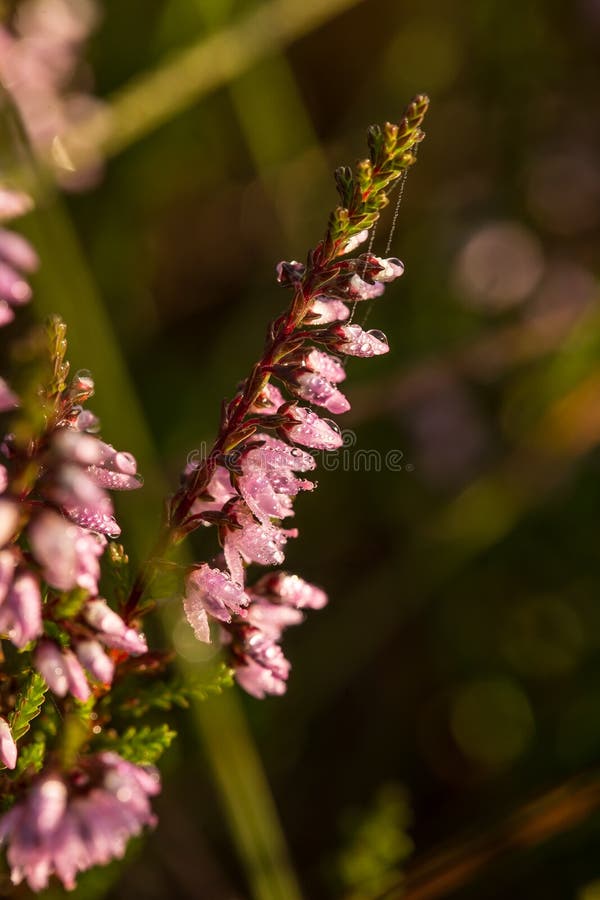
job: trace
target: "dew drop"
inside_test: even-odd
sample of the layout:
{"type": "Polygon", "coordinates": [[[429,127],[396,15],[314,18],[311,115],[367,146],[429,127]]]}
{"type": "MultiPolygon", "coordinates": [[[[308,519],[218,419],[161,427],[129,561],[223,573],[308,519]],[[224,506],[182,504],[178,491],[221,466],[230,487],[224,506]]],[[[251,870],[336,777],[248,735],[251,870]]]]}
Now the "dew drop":
{"type": "Polygon", "coordinates": [[[367,332],[367,334],[384,344],[388,347],[389,343],[387,337],[382,331],[374,329],[367,332]]]}
{"type": "Polygon", "coordinates": [[[333,420],[329,419],[322,419],[321,421],[327,425],[337,434],[341,434],[341,429],[337,422],[333,420]]]}

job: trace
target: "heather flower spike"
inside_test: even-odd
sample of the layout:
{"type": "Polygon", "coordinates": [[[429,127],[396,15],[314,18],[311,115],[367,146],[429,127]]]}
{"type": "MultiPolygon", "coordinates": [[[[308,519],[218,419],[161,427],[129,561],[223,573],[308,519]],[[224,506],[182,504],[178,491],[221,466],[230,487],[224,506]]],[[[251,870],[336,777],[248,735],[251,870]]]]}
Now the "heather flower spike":
{"type": "MultiPolygon", "coordinates": [[[[70,372],[65,322],[54,316],[45,328],[46,356],[40,360],[37,382],[0,377],[0,413],[6,423],[0,447],[0,637],[3,644],[0,702],[0,760],[5,791],[0,840],[6,847],[12,882],[41,892],[56,878],[71,891],[81,871],[123,857],[128,840],[156,822],[150,803],[161,787],[154,764],[175,734],[166,725],[149,730],[143,718],[151,707],[156,714],[187,703],[186,686],[173,689],[169,649],[150,649],[142,628],[155,603],[151,592],[157,572],[174,579],[173,593],[199,642],[217,642],[227,663],[206,676],[212,694],[234,682],[255,698],[285,694],[291,668],[281,646],[286,630],[328,603],[324,590],[282,569],[289,541],[297,538],[295,500],[315,490],[316,451],[334,452],[344,445],[340,427],[331,417],[347,411],[345,356],[372,357],[389,352],[386,336],[350,321],[355,305],[380,297],[403,272],[402,262],[363,251],[390,191],[413,163],[428,100],[420,95],[408,107],[400,123],[369,130],[370,158],[335,173],[341,204],[331,213],[324,237],[302,261],[280,262],[275,277],[289,297],[288,307],[269,327],[263,354],[224,409],[213,448],[202,460],[191,455],[177,491],[169,498],[155,551],[133,578],[111,495],[142,488],[135,457],[100,437],[100,422],[86,404],[94,395],[94,379],[88,371],[70,372]],[[196,529],[213,529],[214,548],[209,557],[183,569],[168,557],[175,546],[196,529]]],[[[29,0],[13,34],[0,25],[0,74],[10,73],[28,130],[43,147],[46,134],[36,116],[35,102],[47,102],[49,121],[64,125],[63,89],[73,64],[62,56],[65,46],[78,47],[94,23],[88,15],[78,30],[69,0],[48,0],[43,18],[41,0],[29,0]],[[40,35],[52,20],[57,29],[41,53],[40,35]],[[31,70],[41,79],[38,100],[25,77],[31,70]]],[[[0,228],[0,325],[8,325],[33,295],[28,279],[38,265],[36,252],[20,234],[0,228]]],[[[0,188],[0,218],[4,226],[31,206],[28,196],[0,188]]]]}
{"type": "MultiPolygon", "coordinates": [[[[269,326],[264,354],[233,399],[224,408],[220,432],[206,461],[185,470],[182,486],[172,500],[164,533],[165,547],[172,531],[187,534],[196,527],[217,525],[221,550],[214,562],[189,572],[183,608],[198,639],[210,640],[210,619],[220,622],[221,635],[239,684],[255,696],[284,693],[290,667],[278,644],[283,628],[299,621],[301,607],[321,608],[327,600],[321,589],[299,582],[295,591],[288,575],[267,597],[247,583],[251,566],[280,566],[284,561],[287,541],[299,532],[282,526],[282,521],[294,515],[293,504],[299,492],[313,489],[314,483],[298,477],[297,472],[313,470],[316,461],[307,450],[335,451],[344,444],[339,426],[319,412],[338,415],[351,407],[338,385],[345,380],[345,369],[339,356],[373,357],[389,352],[387,339],[379,330],[364,331],[358,324],[342,324],[350,317],[350,304],[382,297],[387,285],[403,274],[404,266],[397,258],[382,258],[369,253],[350,256],[365,244],[382,208],[387,204],[389,191],[415,160],[415,147],[424,135],[419,128],[429,103],[422,95],[410,104],[400,124],[372,128],[369,133],[370,158],[359,163],[355,174],[347,168],[337,170],[336,179],[342,204],[331,214],[325,238],[309,253],[306,264],[295,259],[277,264],[276,281],[293,293],[289,309],[269,326]],[[234,449],[235,463],[222,465],[234,449]]],[[[135,604],[145,588],[149,569],[138,583],[135,604]]]]}

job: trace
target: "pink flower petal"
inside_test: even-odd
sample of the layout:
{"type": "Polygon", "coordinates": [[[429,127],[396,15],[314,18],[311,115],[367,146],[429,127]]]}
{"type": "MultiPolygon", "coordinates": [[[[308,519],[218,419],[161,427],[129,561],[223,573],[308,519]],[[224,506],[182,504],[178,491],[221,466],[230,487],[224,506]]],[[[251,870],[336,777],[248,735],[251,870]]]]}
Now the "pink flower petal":
{"type": "Polygon", "coordinates": [[[198,629],[201,634],[206,633],[203,618],[198,611],[201,606],[214,618],[227,622],[231,620],[231,614],[241,614],[249,602],[249,598],[241,586],[233,580],[229,574],[219,569],[214,569],[205,564],[192,570],[186,581],[186,591],[184,603],[186,614],[194,630],[198,629]]]}
{"type": "Polygon", "coordinates": [[[340,360],[331,355],[316,349],[312,349],[307,355],[306,360],[306,364],[311,370],[327,379],[331,383],[336,384],[342,382],[346,377],[346,372],[344,367],[340,360]]]}
{"type": "Polygon", "coordinates": [[[295,394],[305,401],[324,407],[333,414],[340,414],[350,410],[350,404],[345,396],[335,387],[321,375],[314,373],[303,373],[297,376],[295,383],[291,386],[295,394]]]}
{"type": "Polygon", "coordinates": [[[290,422],[283,426],[284,430],[291,439],[301,444],[315,449],[328,450],[334,450],[342,447],[343,439],[336,424],[320,418],[313,410],[302,407],[294,407],[290,414],[290,422]]]}
{"type": "Polygon", "coordinates": [[[390,350],[386,336],[382,332],[375,330],[365,331],[358,325],[349,325],[347,326],[339,326],[336,330],[337,339],[335,345],[336,349],[345,354],[366,358],[384,354],[390,350]]]}
{"type": "Polygon", "coordinates": [[[310,320],[310,325],[323,325],[348,319],[350,315],[350,311],[344,302],[336,298],[331,298],[324,296],[319,296],[312,302],[310,310],[312,314],[310,320]]]}
{"type": "Polygon", "coordinates": [[[4,718],[0,717],[0,760],[5,766],[11,770],[15,768],[17,759],[17,747],[8,723],[4,718]]]}

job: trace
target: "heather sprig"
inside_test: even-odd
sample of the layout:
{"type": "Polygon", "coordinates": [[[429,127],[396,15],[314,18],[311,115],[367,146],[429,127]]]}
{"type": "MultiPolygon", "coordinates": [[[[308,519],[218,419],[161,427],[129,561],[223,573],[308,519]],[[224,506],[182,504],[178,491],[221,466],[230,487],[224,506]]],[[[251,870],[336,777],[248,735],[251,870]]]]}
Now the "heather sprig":
{"type": "MultiPolygon", "coordinates": [[[[403,265],[397,258],[383,259],[369,252],[352,255],[367,239],[393,189],[415,160],[416,147],[424,136],[421,127],[429,99],[420,95],[409,104],[399,125],[372,126],[368,138],[370,157],[359,162],[354,173],[349,167],[338,169],[335,180],[342,203],[332,212],[324,239],[309,251],[306,263],[283,261],[277,267],[277,281],[293,293],[289,308],[269,325],[263,354],[233,398],[223,405],[219,433],[205,460],[186,467],[181,486],[170,501],[156,553],[161,557],[170,547],[201,526],[216,526],[222,552],[211,562],[192,567],[186,580],[184,610],[198,640],[211,641],[210,622],[219,622],[221,643],[225,646],[239,684],[256,696],[284,693],[290,667],[278,644],[284,628],[303,620],[302,608],[325,605],[325,594],[294,576],[281,572],[281,578],[247,587],[245,569],[248,564],[282,565],[286,541],[297,536],[297,529],[282,528],[279,522],[293,515],[293,500],[300,491],[313,490],[314,484],[298,475],[314,470],[317,462],[306,449],[335,450],[343,443],[337,426],[297,400],[340,414],[351,406],[338,387],[346,373],[338,355],[369,357],[388,352],[386,335],[350,323],[349,305],[383,295],[385,285],[403,274],[403,265]],[[320,598],[318,604],[307,599],[312,593],[320,598]]],[[[154,571],[152,560],[134,584],[125,615],[134,617],[154,571]]]]}
{"type": "MultiPolygon", "coordinates": [[[[351,322],[351,306],[383,295],[386,286],[404,273],[401,261],[361,251],[393,189],[414,162],[428,100],[420,95],[408,106],[400,124],[369,129],[370,158],[335,173],[341,204],[331,214],[324,238],[309,252],[305,263],[282,261],[276,269],[278,284],[292,293],[289,306],[269,327],[262,355],[231,400],[224,402],[217,437],[205,459],[187,465],[177,491],[168,499],[156,547],[135,578],[130,577],[128,555],[110,493],[141,488],[135,457],[102,440],[98,418],[86,407],[95,390],[90,372],[69,370],[66,324],[56,316],[27,345],[42,352],[15,388],[0,380],[1,411],[12,415],[0,449],[0,628],[4,660],[0,675],[0,784],[8,811],[0,820],[0,840],[6,841],[13,881],[41,891],[54,873],[71,889],[78,872],[123,855],[128,838],[155,821],[149,802],[161,787],[154,765],[175,736],[164,714],[219,693],[235,681],[254,697],[284,694],[291,666],[280,646],[284,629],[301,622],[307,609],[321,609],[328,601],[324,590],[282,569],[286,545],[299,531],[281,524],[293,515],[296,495],[314,490],[315,451],[339,449],[342,442],[339,427],[312,407],[337,415],[351,406],[340,388],[346,377],[344,356],[371,357],[388,352],[386,336],[351,322]],[[206,643],[217,637],[225,661],[192,684],[172,676],[170,650],[150,650],[141,626],[154,609],[151,587],[161,570],[178,578],[177,597],[197,638],[206,643]],[[220,545],[212,559],[187,566],[172,558],[178,545],[196,529],[214,527],[220,545]],[[247,577],[253,565],[270,568],[256,579],[247,577]]],[[[13,285],[34,267],[35,252],[16,235],[9,239],[22,255],[3,256],[0,234],[0,260],[13,267],[13,285]]],[[[16,195],[6,191],[0,198],[6,218],[25,208],[16,195]]],[[[9,321],[19,303],[1,292],[0,305],[9,321]]]]}

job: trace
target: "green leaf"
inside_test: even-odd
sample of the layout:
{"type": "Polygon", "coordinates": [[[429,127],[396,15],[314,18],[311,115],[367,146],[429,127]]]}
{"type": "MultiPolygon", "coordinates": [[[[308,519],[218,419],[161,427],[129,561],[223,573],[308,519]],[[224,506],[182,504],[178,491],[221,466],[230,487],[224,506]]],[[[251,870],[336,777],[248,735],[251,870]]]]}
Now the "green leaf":
{"type": "Polygon", "coordinates": [[[131,726],[121,735],[105,734],[100,742],[103,749],[113,751],[128,761],[142,765],[154,764],[168,747],[176,736],[176,732],[169,728],[166,723],[155,727],[145,726],[138,728],[131,726]]]}
{"type": "Polygon", "coordinates": [[[407,793],[400,785],[389,784],[381,787],[371,808],[365,812],[346,814],[345,829],[347,836],[346,844],[338,857],[338,872],[345,889],[344,896],[349,900],[363,900],[382,895],[390,888],[402,882],[404,864],[413,852],[414,844],[408,832],[413,819],[407,793]]]}
{"type": "Polygon", "coordinates": [[[56,619],[72,619],[79,613],[84,603],[88,596],[88,592],[78,587],[77,589],[61,594],[60,598],[56,603],[53,609],[53,614],[56,619]]]}
{"type": "Polygon", "coordinates": [[[225,688],[233,686],[233,671],[223,663],[211,672],[193,680],[184,679],[180,677],[176,678],[169,682],[155,681],[134,692],[135,696],[128,696],[121,706],[121,710],[130,716],[138,718],[144,715],[151,709],[169,710],[175,707],[188,708],[191,700],[198,700],[203,701],[212,696],[221,694],[225,688]]]}
{"type": "Polygon", "coordinates": [[[35,773],[41,770],[43,765],[45,756],[46,744],[44,736],[40,734],[35,741],[28,744],[19,751],[16,767],[11,776],[18,778],[22,776],[25,772],[35,773]]]}
{"type": "Polygon", "coordinates": [[[44,700],[45,694],[48,688],[46,683],[42,676],[35,672],[31,672],[27,678],[18,694],[14,709],[9,717],[9,723],[15,742],[23,737],[29,729],[31,721],[40,713],[44,700]]]}

